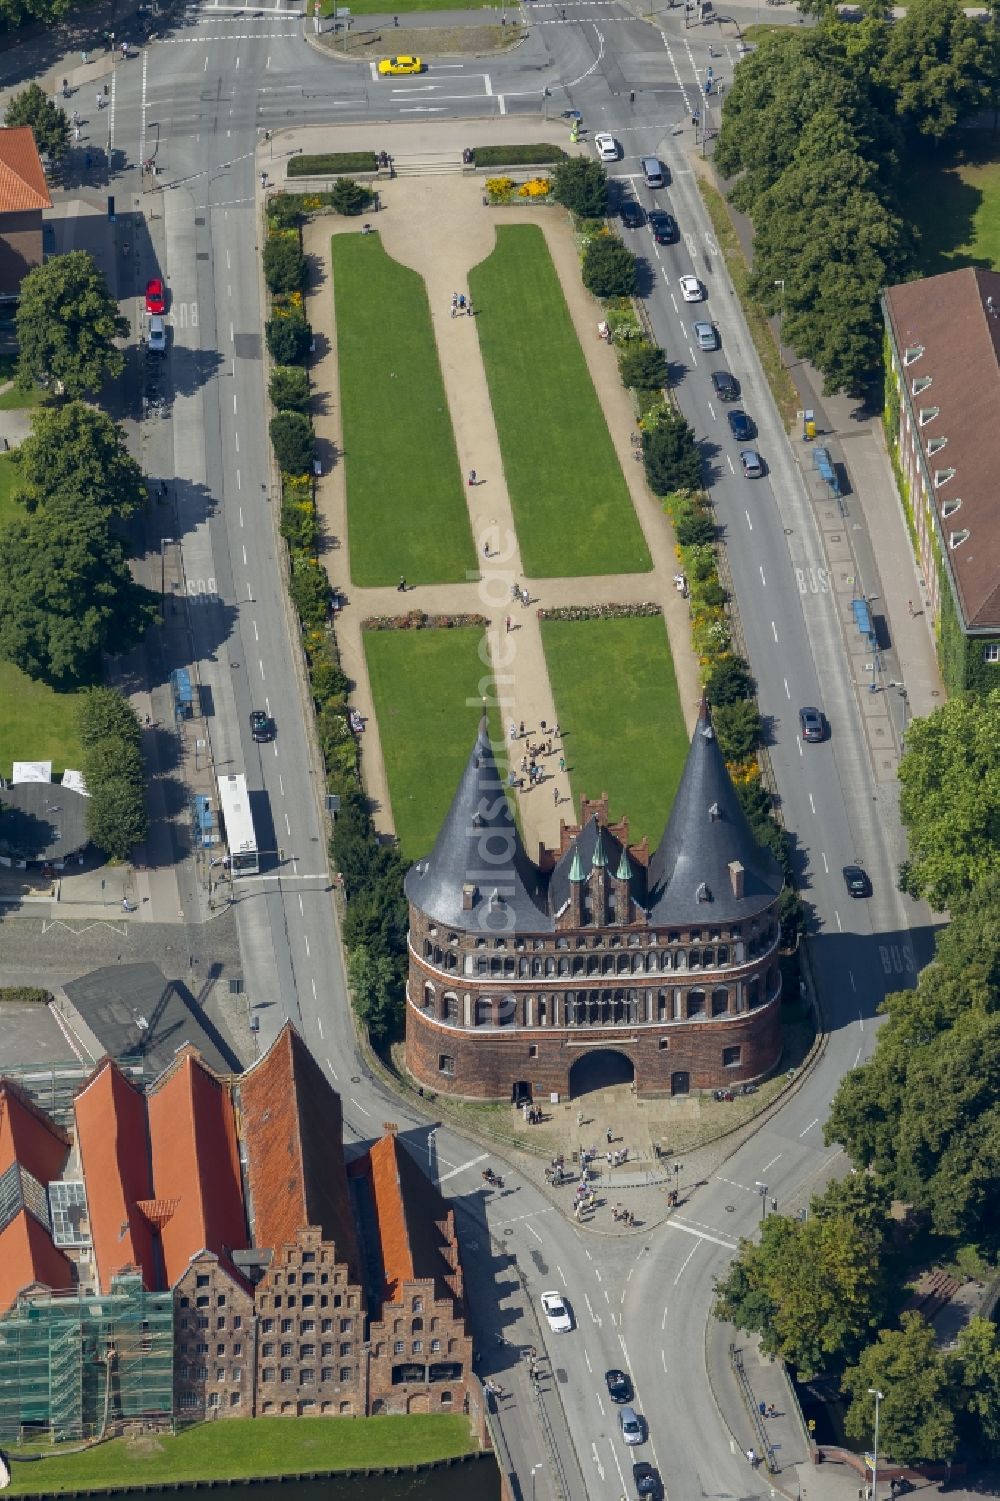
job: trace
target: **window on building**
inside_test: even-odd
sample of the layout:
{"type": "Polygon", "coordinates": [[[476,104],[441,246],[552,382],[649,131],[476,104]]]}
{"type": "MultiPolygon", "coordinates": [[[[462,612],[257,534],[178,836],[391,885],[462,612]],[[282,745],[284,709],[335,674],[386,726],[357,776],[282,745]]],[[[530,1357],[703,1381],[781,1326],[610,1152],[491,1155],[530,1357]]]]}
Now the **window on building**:
{"type": "Polygon", "coordinates": [[[207,1287],[210,1280],[208,1274],[196,1274],[196,1287],[199,1288],[207,1287]]]}
{"type": "Polygon", "coordinates": [[[529,1058],[538,1058],[538,1046],[534,1044],[530,1044],[528,1048],[528,1054],[529,1058]]]}
{"type": "Polygon", "coordinates": [[[196,1300],[196,1308],[207,1308],[210,1303],[210,1299],[208,1295],[201,1295],[196,1300]]]}
{"type": "Polygon", "coordinates": [[[275,1378],[275,1369],[272,1367],[264,1367],[262,1370],[262,1382],[273,1382],[275,1378]]]}
{"type": "Polygon", "coordinates": [[[280,1379],[283,1384],[291,1384],[293,1381],[293,1370],[289,1367],[282,1367],[280,1373],[280,1379]]]}
{"type": "Polygon", "coordinates": [[[412,1348],[414,1353],[422,1353],[422,1339],[414,1339],[412,1348]]]}
{"type": "Polygon", "coordinates": [[[454,1076],[454,1057],[451,1055],[439,1054],[438,1070],[442,1075],[450,1076],[454,1076]]]}
{"type": "Polygon", "coordinates": [[[333,1354],[333,1341],[324,1341],[321,1345],[321,1356],[328,1357],[333,1354]]]}
{"type": "Polygon", "coordinates": [[[430,1348],[432,1353],[439,1353],[441,1348],[441,1343],[440,1339],[432,1339],[430,1348]]]}
{"type": "Polygon", "coordinates": [[[209,1322],[207,1317],[203,1316],[199,1316],[196,1322],[196,1327],[200,1330],[207,1330],[209,1322]]]}
{"type": "Polygon", "coordinates": [[[350,1367],[340,1367],[339,1378],[341,1383],[348,1383],[352,1378],[352,1371],[350,1367]]]}
{"type": "Polygon", "coordinates": [[[995,663],[1000,662],[1000,641],[994,641],[986,644],[983,651],[983,658],[985,663],[995,663]]]}
{"type": "Polygon", "coordinates": [[[299,1359],[313,1359],[315,1356],[315,1346],[309,1342],[301,1346],[299,1353],[299,1359]]]}
{"type": "Polygon", "coordinates": [[[321,1322],[321,1332],[332,1332],[333,1324],[333,1320],[330,1318],[324,1318],[321,1322]]]}
{"type": "Polygon", "coordinates": [[[301,1320],[300,1331],[301,1334],[314,1334],[316,1325],[315,1320],[311,1318],[304,1318],[301,1320]]]}
{"type": "Polygon", "coordinates": [[[669,1039],[666,1037],[660,1037],[658,1040],[658,1044],[659,1050],[667,1050],[669,1047],[669,1039]]]}
{"type": "Polygon", "coordinates": [[[440,1398],[440,1402],[442,1406],[449,1406],[452,1402],[452,1394],[450,1390],[441,1391],[440,1398]]]}
{"type": "Polygon", "coordinates": [[[340,1343],[339,1352],[341,1357],[349,1357],[352,1352],[352,1346],[350,1341],[345,1341],[340,1343]]]}
{"type": "Polygon", "coordinates": [[[225,1367],[217,1367],[215,1373],[215,1380],[218,1382],[224,1382],[226,1378],[226,1371],[225,1367]]]}
{"type": "Polygon", "coordinates": [[[282,1333],[289,1333],[293,1332],[293,1320],[285,1318],[281,1320],[280,1328],[282,1333]]]}
{"type": "Polygon", "coordinates": [[[242,1353],[242,1343],[238,1341],[233,1344],[232,1350],[233,1356],[240,1356],[242,1353]]]}
{"type": "Polygon", "coordinates": [[[224,1355],[226,1351],[226,1347],[224,1343],[220,1342],[221,1343],[217,1343],[216,1352],[217,1356],[220,1357],[224,1355]]]}
{"type": "Polygon", "coordinates": [[[282,1343],[280,1349],[281,1357],[288,1358],[293,1355],[294,1349],[292,1342],[288,1341],[282,1343]]]}
{"type": "Polygon", "coordinates": [[[216,1299],[216,1305],[218,1308],[222,1308],[226,1307],[227,1300],[225,1294],[217,1294],[216,1299]]]}
{"type": "Polygon", "coordinates": [[[224,1315],[220,1317],[217,1317],[216,1324],[216,1330],[225,1330],[226,1324],[226,1319],[224,1315]]]}
{"type": "Polygon", "coordinates": [[[393,1345],[393,1354],[402,1354],[404,1350],[404,1345],[402,1341],[395,1341],[393,1345]]]}
{"type": "Polygon", "coordinates": [[[229,1398],[229,1403],[231,1407],[238,1407],[241,1403],[241,1398],[242,1394],[238,1391],[231,1391],[229,1398]]]}
{"type": "Polygon", "coordinates": [[[299,1377],[301,1385],[315,1384],[315,1369],[307,1367],[301,1369],[299,1377]]]}
{"type": "Polygon", "coordinates": [[[182,1391],[179,1395],[179,1406],[183,1409],[191,1409],[196,1407],[198,1403],[198,1398],[197,1393],[188,1391],[182,1391]]]}
{"type": "Polygon", "coordinates": [[[352,1332],[352,1319],[348,1318],[343,1318],[340,1322],[340,1332],[343,1334],[352,1332]]]}
{"type": "Polygon", "coordinates": [[[261,1333],[269,1333],[274,1331],[274,1320],[271,1318],[266,1318],[261,1321],[261,1333]]]}
{"type": "Polygon", "coordinates": [[[735,1068],[740,1066],[741,1062],[741,1047],[737,1045],[723,1048],[723,1066],[729,1068],[735,1068]]]}

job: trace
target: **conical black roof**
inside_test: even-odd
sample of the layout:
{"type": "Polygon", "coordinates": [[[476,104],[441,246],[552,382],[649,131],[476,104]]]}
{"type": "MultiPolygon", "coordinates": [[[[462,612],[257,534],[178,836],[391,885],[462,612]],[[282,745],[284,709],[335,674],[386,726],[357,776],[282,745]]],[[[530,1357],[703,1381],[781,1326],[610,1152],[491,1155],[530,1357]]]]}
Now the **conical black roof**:
{"type": "Polygon", "coordinates": [[[755,915],[773,902],[783,885],[782,870],[771,853],[757,843],[740,804],[716,738],[707,704],[703,702],[690,750],[663,839],[651,859],[648,872],[648,900],[650,921],[659,925],[691,926],[700,923],[734,921],[755,915]],[[735,863],[742,867],[742,896],[734,895],[731,866],[735,863]]]}
{"type": "Polygon", "coordinates": [[[479,733],[449,811],[430,856],[419,860],[409,871],[404,882],[407,899],[434,921],[453,928],[498,933],[511,931],[542,932],[553,928],[546,907],[543,877],[525,854],[506,796],[504,784],[489,741],[486,715],[482,716],[479,733]],[[472,907],[464,905],[467,888],[475,888],[472,907]]]}

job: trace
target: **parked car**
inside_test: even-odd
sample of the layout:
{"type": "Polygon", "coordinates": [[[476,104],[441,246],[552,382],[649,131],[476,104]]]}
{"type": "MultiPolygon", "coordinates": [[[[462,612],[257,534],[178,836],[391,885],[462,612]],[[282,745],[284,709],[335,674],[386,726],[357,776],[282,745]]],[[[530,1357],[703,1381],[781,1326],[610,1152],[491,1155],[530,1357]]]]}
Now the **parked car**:
{"type": "Polygon", "coordinates": [[[166,311],[166,300],[164,286],[162,280],[158,278],[152,278],[147,282],[145,292],[145,302],[146,312],[151,315],[162,316],[166,311]]]}
{"type": "Polygon", "coordinates": [[[253,710],[250,715],[250,727],[253,741],[260,743],[273,740],[276,733],[276,724],[274,718],[261,710],[253,710]]]}
{"type": "Polygon", "coordinates": [[[166,350],[166,326],[162,316],[152,316],[149,323],[148,348],[151,354],[163,354],[166,350]]]}
{"type": "Polygon", "coordinates": [[[740,384],[733,375],[725,371],[713,371],[711,377],[713,388],[719,399],[726,402],[737,400],[740,394],[740,384]]]}
{"type": "Polygon", "coordinates": [[[823,741],[825,737],[825,721],[821,711],[814,707],[808,706],[800,709],[799,714],[801,737],[803,741],[815,743],[823,741]]]}
{"type": "Polygon", "coordinates": [[[423,68],[422,60],[418,57],[410,55],[398,55],[379,61],[377,72],[381,77],[414,75],[422,72],[423,68]]]}
{"type": "Polygon", "coordinates": [[[622,1436],[626,1445],[632,1446],[640,1444],[644,1441],[645,1431],[643,1420],[631,1406],[625,1406],[620,1409],[619,1418],[622,1436]]]}
{"type": "Polygon", "coordinates": [[[848,894],[853,898],[868,898],[872,893],[872,884],[867,873],[860,865],[852,864],[843,867],[843,876],[848,894]]]}
{"type": "Polygon", "coordinates": [[[620,204],[619,213],[623,226],[628,229],[639,229],[645,221],[645,214],[641,205],[632,199],[626,198],[620,204]]]}
{"type": "Polygon", "coordinates": [[[740,456],[744,477],[751,478],[761,478],[764,472],[762,459],[757,451],[752,449],[745,449],[740,451],[740,456]]]}
{"type": "Polygon", "coordinates": [[[694,302],[703,300],[705,294],[702,284],[697,276],[689,274],[680,276],[678,284],[683,301],[694,302]]]}
{"type": "Polygon", "coordinates": [[[540,1300],[542,1308],[552,1332],[557,1333],[569,1332],[573,1329],[572,1315],[562,1296],[556,1291],[542,1293],[540,1300]]]}
{"type": "Polygon", "coordinates": [[[672,244],[679,240],[679,230],[675,219],[671,214],[662,210],[651,210],[646,217],[655,241],[660,244],[672,244]]]}
{"type": "Polygon", "coordinates": [[[738,442],[746,442],[753,439],[755,435],[755,425],[746,413],[738,409],[727,412],[727,420],[733,436],[738,442]]]}
{"type": "Polygon", "coordinates": [[[713,324],[706,321],[700,320],[693,323],[693,331],[697,347],[704,351],[712,351],[716,349],[719,343],[717,330],[713,324]]]}
{"type": "Polygon", "coordinates": [[[618,160],[620,149],[617,141],[611,133],[599,132],[594,135],[594,144],[600,162],[614,162],[618,160]]]}
{"type": "Polygon", "coordinates": [[[620,1369],[610,1369],[605,1374],[606,1385],[612,1401],[618,1404],[629,1403],[633,1395],[633,1385],[628,1375],[620,1369]]]}
{"type": "Polygon", "coordinates": [[[663,1493],[662,1481],[657,1469],[646,1461],[640,1461],[633,1464],[633,1480],[637,1498],[652,1498],[652,1501],[662,1501],[663,1493]]]}

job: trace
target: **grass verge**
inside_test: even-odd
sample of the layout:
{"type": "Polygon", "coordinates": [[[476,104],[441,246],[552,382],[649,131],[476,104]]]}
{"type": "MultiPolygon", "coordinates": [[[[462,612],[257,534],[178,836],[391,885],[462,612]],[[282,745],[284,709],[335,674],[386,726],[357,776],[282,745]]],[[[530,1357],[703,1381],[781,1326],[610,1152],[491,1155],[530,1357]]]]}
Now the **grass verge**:
{"type": "Polygon", "coordinates": [[[897,192],[903,217],[916,228],[918,266],[923,275],[932,276],[971,265],[1000,269],[1000,150],[993,135],[976,131],[959,135],[953,143],[912,151],[898,180],[897,192]]]}
{"type": "Polygon", "coordinates": [[[588,575],[646,571],[651,561],[563,293],[541,230],[533,224],[499,227],[495,251],[469,274],[470,289],[477,312],[476,320],[523,562],[529,577],[588,575]]]}
{"type": "Polygon", "coordinates": [[[744,316],[771,392],[787,430],[792,430],[799,408],[799,396],[788,372],[784,367],[765,310],[748,293],[749,268],[722,194],[703,177],[696,173],[696,181],[712,222],[715,235],[743,310],[744,316]]]}
{"type": "Polygon", "coordinates": [[[30,408],[42,404],[49,394],[41,387],[36,385],[25,391],[14,385],[7,390],[0,393],[0,411],[6,411],[30,408]]]}
{"type": "Polygon", "coordinates": [[[242,1478],[352,1468],[405,1466],[469,1453],[475,1448],[467,1418],[459,1414],[341,1419],[314,1418],[303,1424],[272,1417],[201,1424],[174,1435],[149,1436],[136,1440],[115,1440],[81,1453],[49,1458],[37,1464],[13,1464],[9,1494],[142,1486],[168,1482],[242,1478]]]}
{"type": "Polygon", "coordinates": [[[611,818],[627,815],[632,840],[648,837],[653,848],[662,836],[689,748],[665,625],[661,616],[575,621],[542,621],[542,639],[560,727],[565,738],[567,764],[577,812],[581,794],[593,798],[609,792],[611,818]]]}
{"type": "Polygon", "coordinates": [[[18,477],[12,454],[0,454],[0,527],[5,526],[18,515],[22,514],[21,509],[13,503],[12,494],[18,477]]]}
{"type": "MultiPolygon", "coordinates": [[[[492,676],[479,655],[483,634],[479,626],[415,631],[369,631],[364,634],[365,651],[392,805],[393,823],[404,855],[411,861],[430,852],[454,795],[476,737],[482,694],[491,691],[492,676]]],[[[501,735],[498,718],[491,733],[501,735]]]]}
{"type": "Polygon", "coordinates": [[[333,236],[332,257],[344,436],[348,522],[352,579],[360,586],[387,585],[403,574],[412,585],[456,581],[475,574],[476,564],[462,478],[422,278],[386,255],[379,234],[357,234],[333,236]]]}
{"type": "MultiPolygon", "coordinates": [[[[468,10],[486,7],[492,0],[403,0],[392,8],[401,17],[416,12],[431,11],[468,10]]],[[[374,14],[385,15],[387,9],[383,0],[351,0],[349,9],[351,17],[374,14]]],[[[390,24],[385,30],[384,43],[384,55],[388,56],[401,51],[392,35],[394,29],[390,24]]],[[[332,17],[336,7],[342,15],[347,8],[342,0],[335,6],[335,0],[322,0],[322,15],[332,17]]]]}
{"type": "Polygon", "coordinates": [[[74,724],[76,697],[73,693],[58,693],[43,683],[31,680],[13,664],[0,661],[0,702],[4,707],[0,720],[0,775],[10,778],[13,760],[52,760],[54,773],[61,773],[67,766],[80,768],[82,755],[74,724]]]}

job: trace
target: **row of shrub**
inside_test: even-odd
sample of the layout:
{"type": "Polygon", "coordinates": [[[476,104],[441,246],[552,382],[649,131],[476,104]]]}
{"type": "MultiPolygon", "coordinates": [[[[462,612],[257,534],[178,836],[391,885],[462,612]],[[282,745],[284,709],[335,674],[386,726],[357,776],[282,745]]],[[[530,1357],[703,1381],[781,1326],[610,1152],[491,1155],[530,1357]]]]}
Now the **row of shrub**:
{"type": "Polygon", "coordinates": [[[87,789],[87,827],[91,840],[113,861],[126,861],[134,847],[144,841],[148,832],[148,819],[145,802],[145,776],[140,745],[141,731],[138,718],[130,703],[118,690],[107,687],[93,687],[80,696],[75,714],[77,733],[83,749],[82,770],[87,789]]]}
{"type": "Polygon", "coordinates": [[[378,163],[375,151],[338,152],[315,154],[298,154],[290,158],[287,165],[287,177],[292,178],[339,173],[376,172],[378,163]]]}
{"type": "Polygon", "coordinates": [[[362,630],[371,631],[411,630],[424,629],[448,629],[458,627],[477,627],[487,629],[490,623],[487,617],[473,613],[446,615],[429,615],[420,610],[412,610],[401,616],[378,616],[366,618],[362,623],[362,630]]]}
{"type": "Polygon", "coordinates": [[[472,153],[475,166],[482,168],[507,166],[555,164],[567,160],[567,155],[563,148],[551,143],[483,146],[474,148],[472,153]]]}

